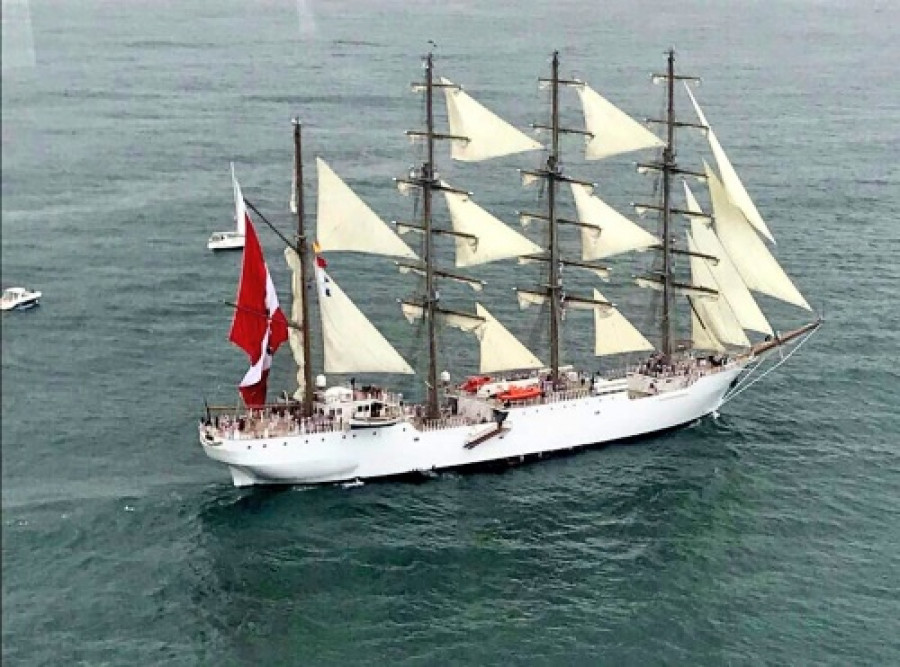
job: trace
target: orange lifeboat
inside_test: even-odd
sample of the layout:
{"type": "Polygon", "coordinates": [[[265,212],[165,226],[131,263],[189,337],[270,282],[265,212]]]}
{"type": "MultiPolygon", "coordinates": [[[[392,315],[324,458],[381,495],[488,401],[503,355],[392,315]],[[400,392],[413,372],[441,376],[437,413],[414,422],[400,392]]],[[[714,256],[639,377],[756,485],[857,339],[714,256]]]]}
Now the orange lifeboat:
{"type": "Polygon", "coordinates": [[[537,386],[518,387],[514,386],[507,390],[496,395],[496,398],[504,402],[508,401],[513,402],[526,400],[538,397],[541,395],[541,389],[537,386]]]}
{"type": "Polygon", "coordinates": [[[460,387],[461,390],[469,393],[475,393],[483,385],[488,383],[493,379],[489,376],[470,376],[460,387]]]}

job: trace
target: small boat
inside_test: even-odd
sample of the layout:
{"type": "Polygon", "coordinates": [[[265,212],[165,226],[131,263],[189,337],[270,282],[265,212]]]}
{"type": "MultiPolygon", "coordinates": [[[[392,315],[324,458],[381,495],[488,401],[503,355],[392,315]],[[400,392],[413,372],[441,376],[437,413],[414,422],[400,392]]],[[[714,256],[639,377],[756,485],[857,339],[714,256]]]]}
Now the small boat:
{"type": "Polygon", "coordinates": [[[483,376],[471,376],[460,386],[460,390],[469,393],[474,393],[482,386],[492,381],[492,376],[481,375],[483,376]]]}
{"type": "Polygon", "coordinates": [[[39,305],[42,292],[30,290],[22,287],[10,287],[3,291],[2,298],[0,298],[0,310],[4,311],[13,310],[26,310],[39,305]]]}
{"type": "Polygon", "coordinates": [[[389,414],[380,416],[355,416],[350,418],[348,422],[350,428],[353,429],[379,428],[388,426],[392,426],[399,423],[403,418],[402,414],[391,415],[389,414]]]}
{"type": "Polygon", "coordinates": [[[533,399],[541,396],[541,391],[540,387],[532,385],[532,386],[519,387],[513,386],[506,390],[495,397],[502,402],[513,402],[533,399]]]}
{"type": "Polygon", "coordinates": [[[235,175],[233,162],[231,165],[231,171],[233,184],[235,207],[235,219],[236,229],[220,232],[214,232],[210,237],[207,244],[208,249],[213,251],[232,250],[239,250],[244,248],[247,213],[246,207],[239,184],[235,175]]]}
{"type": "Polygon", "coordinates": [[[506,379],[498,378],[497,380],[482,384],[475,392],[478,398],[495,398],[502,394],[511,390],[519,390],[534,387],[539,387],[541,380],[538,376],[516,379],[506,379]]]}
{"type": "Polygon", "coordinates": [[[351,429],[374,428],[389,426],[399,423],[404,417],[399,400],[389,400],[386,393],[380,393],[369,396],[360,396],[355,398],[348,422],[351,429]]]}

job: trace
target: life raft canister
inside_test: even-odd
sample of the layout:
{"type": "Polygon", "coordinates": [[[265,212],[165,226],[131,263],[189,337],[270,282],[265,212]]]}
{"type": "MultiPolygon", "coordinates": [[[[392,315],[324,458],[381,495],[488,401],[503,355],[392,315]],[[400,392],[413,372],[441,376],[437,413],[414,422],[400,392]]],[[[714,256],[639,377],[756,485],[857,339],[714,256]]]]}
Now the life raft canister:
{"type": "Polygon", "coordinates": [[[475,393],[483,385],[488,383],[493,379],[489,376],[470,376],[460,387],[461,390],[469,393],[475,393]]]}
{"type": "Polygon", "coordinates": [[[500,393],[495,397],[502,401],[517,401],[526,400],[537,397],[541,395],[541,389],[536,386],[530,386],[526,387],[512,387],[506,391],[500,393]]]}

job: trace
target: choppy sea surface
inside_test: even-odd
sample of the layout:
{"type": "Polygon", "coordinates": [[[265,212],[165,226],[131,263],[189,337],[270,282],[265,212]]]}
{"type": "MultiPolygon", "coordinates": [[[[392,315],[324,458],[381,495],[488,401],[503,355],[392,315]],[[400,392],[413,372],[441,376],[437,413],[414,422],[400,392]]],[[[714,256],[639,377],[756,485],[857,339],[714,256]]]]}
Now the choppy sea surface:
{"type": "MultiPolygon", "coordinates": [[[[2,657],[5,665],[156,664],[888,665],[900,663],[900,398],[898,312],[900,94],[896,76],[898,3],[829,0],[537,2],[290,0],[199,2],[4,0],[2,107],[2,283],[42,289],[42,307],[2,317],[2,657]],[[710,418],[677,433],[503,471],[363,486],[240,490],[198,447],[195,428],[204,401],[231,401],[247,360],[226,339],[240,255],[214,255],[204,248],[209,233],[231,225],[230,160],[249,199],[288,233],[292,115],[303,118],[308,182],[319,153],[387,220],[412,216],[412,203],[390,187],[418,158],[402,132],[422,126],[422,104],[408,84],[420,77],[429,39],[435,41],[438,70],[517,125],[546,121],[546,92],[537,89],[554,49],[560,49],[563,73],[583,78],[628,112],[642,118],[660,113],[661,91],[647,75],[664,67],[664,49],[675,46],[679,70],[704,77],[697,96],[777,239],[777,256],[813,305],[827,316],[826,326],[785,366],[710,418]]],[[[410,283],[381,259],[330,257],[335,278],[405,354],[417,355],[394,301],[410,283]]],[[[534,203],[535,192],[519,190],[514,168],[536,166],[533,155],[462,167],[440,153],[441,173],[507,220],[534,203]]],[[[600,182],[600,193],[620,210],[650,193],[651,182],[633,172],[634,156],[586,165],[574,140],[566,144],[567,172],[600,182]]],[[[533,332],[510,297],[512,266],[489,267],[484,301],[526,341],[533,332]]],[[[566,355],[579,362],[590,348],[589,324],[572,317],[566,355]]],[[[474,351],[448,335],[446,364],[460,375],[473,369],[474,351]]],[[[274,235],[260,230],[284,303],[288,278],[274,235]]],[[[802,323],[804,314],[764,298],[763,306],[779,329],[802,323]]],[[[291,387],[287,348],[276,357],[272,386],[291,387]]],[[[601,288],[627,310],[637,299],[615,281],[601,288]]],[[[698,166],[702,143],[684,138],[682,160],[698,166]]],[[[568,122],[579,121],[574,95],[564,101],[568,122]]],[[[447,295],[471,304],[463,290],[447,295]]]]}

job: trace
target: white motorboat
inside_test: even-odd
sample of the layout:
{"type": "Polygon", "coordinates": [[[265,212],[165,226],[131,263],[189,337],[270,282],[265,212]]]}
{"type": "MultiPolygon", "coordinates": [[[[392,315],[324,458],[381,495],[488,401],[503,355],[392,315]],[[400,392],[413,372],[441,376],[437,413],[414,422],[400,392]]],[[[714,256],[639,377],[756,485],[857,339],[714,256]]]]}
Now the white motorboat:
{"type": "Polygon", "coordinates": [[[39,305],[42,292],[31,290],[21,287],[11,287],[4,290],[0,302],[0,310],[4,311],[15,310],[26,310],[39,305]]]}

